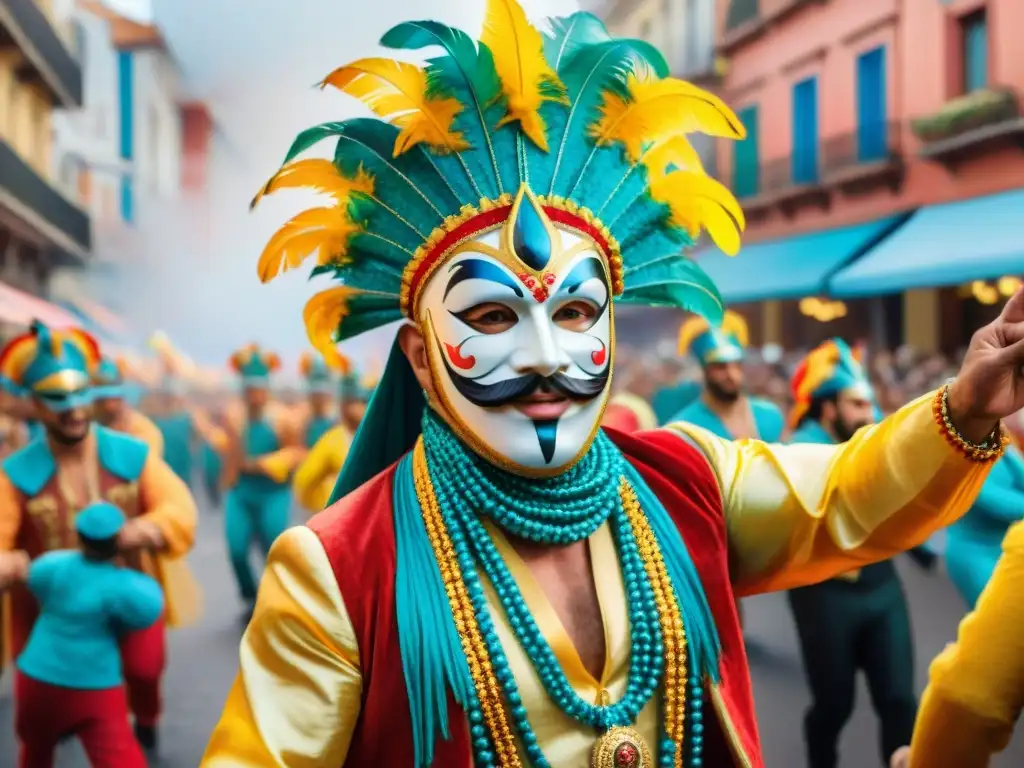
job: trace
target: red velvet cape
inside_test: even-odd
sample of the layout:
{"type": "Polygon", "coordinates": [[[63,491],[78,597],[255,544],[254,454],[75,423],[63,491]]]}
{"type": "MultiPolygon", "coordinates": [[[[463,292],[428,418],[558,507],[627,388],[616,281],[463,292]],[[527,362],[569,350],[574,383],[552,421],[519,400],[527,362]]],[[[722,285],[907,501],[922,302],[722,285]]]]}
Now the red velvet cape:
{"type": "MultiPolygon", "coordinates": [[[[394,591],[396,547],[391,500],[395,466],[391,467],[351,494],[314,517],[308,523],[323,543],[352,621],[359,646],[363,688],[362,706],[346,762],[351,765],[412,766],[414,759],[410,715],[398,639],[394,591]]],[[[733,726],[752,768],[763,768],[747,661],[728,573],[726,531],[718,482],[704,455],[676,434],[664,429],[627,435],[608,429],[608,433],[673,517],[694,561],[712,609],[722,646],[721,694],[733,726]]],[[[450,739],[437,741],[434,765],[449,768],[470,768],[473,764],[466,718],[449,695],[450,739]]],[[[709,697],[706,707],[705,765],[711,768],[737,765],[709,697]]]]}

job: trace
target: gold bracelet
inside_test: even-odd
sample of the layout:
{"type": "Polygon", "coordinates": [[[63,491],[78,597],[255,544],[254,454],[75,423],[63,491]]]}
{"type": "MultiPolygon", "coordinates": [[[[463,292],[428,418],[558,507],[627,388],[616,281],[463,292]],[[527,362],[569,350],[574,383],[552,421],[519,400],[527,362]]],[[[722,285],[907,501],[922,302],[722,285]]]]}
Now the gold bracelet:
{"type": "Polygon", "coordinates": [[[973,443],[965,438],[957,429],[949,417],[948,404],[949,383],[937,390],[933,402],[933,416],[947,442],[971,461],[983,463],[994,461],[1001,457],[1010,441],[1010,437],[1003,428],[1001,422],[997,424],[992,433],[980,444],[973,443]]]}

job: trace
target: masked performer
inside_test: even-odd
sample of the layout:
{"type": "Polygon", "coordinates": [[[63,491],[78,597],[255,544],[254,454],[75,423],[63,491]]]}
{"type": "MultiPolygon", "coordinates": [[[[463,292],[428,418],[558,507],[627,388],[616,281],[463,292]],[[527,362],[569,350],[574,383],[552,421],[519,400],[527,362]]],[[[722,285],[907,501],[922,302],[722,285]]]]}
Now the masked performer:
{"type": "Polygon", "coordinates": [[[241,376],[245,411],[243,422],[232,430],[231,446],[225,464],[225,486],[228,490],[225,502],[225,529],[230,559],[243,601],[250,605],[256,596],[256,583],[249,557],[253,540],[257,541],[264,556],[281,532],[288,526],[291,498],[290,481],[292,473],[303,452],[293,421],[285,415],[271,415],[268,411],[270,400],[270,374],[281,367],[278,356],[253,344],[242,348],[231,357],[230,365],[241,376]]]}
{"type": "MultiPolygon", "coordinates": [[[[819,584],[792,590],[788,595],[800,639],[805,674],[813,699],[804,721],[804,735],[810,768],[833,768],[838,765],[837,747],[840,735],[853,710],[857,672],[862,669],[866,676],[871,699],[880,723],[882,764],[887,766],[891,756],[911,738],[916,710],[913,675],[913,647],[908,609],[900,581],[892,561],[882,561],[819,584]]],[[[791,382],[795,405],[790,416],[793,443],[829,445],[849,441],[858,430],[876,422],[876,397],[859,361],[843,340],[826,341],[800,363],[791,382]]]]}
{"type": "Polygon", "coordinates": [[[57,743],[70,735],[79,738],[92,766],[99,768],[145,768],[147,762],[131,730],[119,648],[121,631],[142,631],[154,625],[163,614],[164,600],[159,583],[149,576],[115,564],[119,553],[118,537],[126,521],[123,511],[111,504],[102,501],[84,508],[74,519],[79,548],[46,553],[31,563],[23,551],[0,553],[0,590],[22,581],[39,605],[40,615],[17,662],[15,727],[21,745],[20,768],[52,767],[57,743]]]}
{"type": "MultiPolygon", "coordinates": [[[[75,546],[74,520],[79,511],[102,498],[121,508],[128,520],[119,538],[127,564],[156,578],[164,589],[167,604],[164,618],[143,631],[128,633],[122,641],[122,655],[137,735],[144,747],[155,748],[161,707],[160,684],[165,662],[165,625],[179,625],[195,618],[197,595],[182,558],[192,546],[196,519],[196,508],[187,488],[145,442],[91,422],[91,377],[100,358],[95,341],[82,331],[54,332],[37,321],[29,333],[12,341],[0,356],[0,372],[32,396],[36,412],[47,434],[5,459],[0,467],[0,551],[21,548],[34,558],[46,552],[75,546]]],[[[20,654],[38,611],[31,593],[17,588],[11,591],[11,655],[20,654]]]]}
{"type": "MultiPolygon", "coordinates": [[[[272,239],[259,264],[265,281],[315,249],[324,271],[343,281],[312,298],[305,311],[312,343],[327,354],[353,335],[406,318],[335,490],[336,504],[277,539],[241,651],[241,670],[203,760],[205,766],[325,765],[436,766],[763,766],[745,655],[732,596],[810,584],[903,551],[964,512],[1003,446],[997,418],[1024,403],[1023,348],[1008,348],[1010,317],[985,330],[987,348],[968,354],[961,378],[843,446],[785,446],[727,441],[693,424],[612,438],[598,428],[609,395],[616,302],[689,307],[720,320],[722,304],[710,280],[680,252],[703,225],[728,253],[737,250],[742,213],[726,189],[701,173],[683,133],[695,129],[737,138],[743,127],[717,98],[668,76],[665,61],[645,42],[610,41],[599,19],[584,13],[553,21],[545,40],[513,0],[489,0],[481,46],[460,31],[429,21],[401,24],[384,34],[384,47],[446,49],[425,67],[379,59],[364,59],[331,73],[325,82],[362,98],[384,118],[329,123],[302,133],[266,190],[308,184],[332,195],[336,204],[300,214],[272,239]],[[332,161],[294,157],[328,136],[336,140],[332,161]]],[[[1024,296],[1007,309],[1024,324],[1024,296]]]]}
{"type": "MultiPolygon", "coordinates": [[[[293,483],[296,497],[305,508],[312,512],[318,512],[326,507],[348,453],[350,444],[362,420],[367,404],[372,396],[372,390],[361,383],[358,374],[353,370],[349,370],[342,376],[340,389],[341,421],[323,435],[297,468],[293,483]]],[[[349,369],[349,363],[345,361],[344,367],[349,369]]]]}
{"type": "Polygon", "coordinates": [[[727,310],[721,327],[712,327],[702,318],[697,317],[687,320],[680,329],[679,342],[679,355],[691,353],[701,365],[705,378],[703,394],[679,412],[674,420],[685,421],[702,427],[721,437],[730,439],[757,438],[771,443],[781,440],[784,422],[781,411],[769,401],[745,395],[743,391],[744,374],[743,365],[748,338],[747,322],[738,314],[727,310]]]}
{"type": "Polygon", "coordinates": [[[126,398],[126,386],[124,364],[109,357],[102,357],[93,375],[92,393],[94,404],[94,414],[97,421],[107,428],[131,435],[147,443],[155,456],[163,456],[163,437],[161,431],[153,422],[130,406],[126,398]]]}

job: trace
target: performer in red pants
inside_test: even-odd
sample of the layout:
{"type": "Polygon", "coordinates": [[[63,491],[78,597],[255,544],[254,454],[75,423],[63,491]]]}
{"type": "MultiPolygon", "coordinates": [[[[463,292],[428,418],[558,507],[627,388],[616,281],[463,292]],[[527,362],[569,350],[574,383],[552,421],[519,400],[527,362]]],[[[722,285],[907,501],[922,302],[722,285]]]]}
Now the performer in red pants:
{"type": "Polygon", "coordinates": [[[23,550],[0,554],[0,591],[21,581],[36,600],[41,610],[22,653],[18,656],[15,690],[15,726],[21,746],[19,768],[53,768],[55,747],[62,738],[73,735],[80,739],[93,768],[146,768],[143,752],[131,729],[118,634],[153,630],[165,608],[161,586],[153,577],[115,564],[119,553],[118,537],[125,525],[125,516],[115,505],[101,501],[85,508],[74,521],[81,548],[49,552],[29,564],[28,555],[23,550]]]}

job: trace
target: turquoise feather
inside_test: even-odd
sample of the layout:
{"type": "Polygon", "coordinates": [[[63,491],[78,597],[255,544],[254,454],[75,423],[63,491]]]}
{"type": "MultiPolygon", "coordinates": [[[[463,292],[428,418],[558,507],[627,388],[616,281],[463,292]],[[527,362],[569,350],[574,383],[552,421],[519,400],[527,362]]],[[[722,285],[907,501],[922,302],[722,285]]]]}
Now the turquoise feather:
{"type": "Polygon", "coordinates": [[[374,329],[403,319],[398,296],[391,297],[369,294],[354,295],[348,299],[348,304],[350,315],[341,326],[337,339],[339,343],[374,329]]]}
{"type": "Polygon", "coordinates": [[[576,12],[567,17],[558,17],[551,20],[549,33],[545,35],[545,58],[561,78],[563,65],[567,62],[578,52],[588,46],[600,43],[608,42],[611,38],[603,22],[593,14],[586,12],[576,12]]]}
{"type": "Polygon", "coordinates": [[[451,612],[435,556],[424,526],[413,477],[412,454],[407,454],[398,465],[394,478],[393,495],[396,553],[395,598],[399,643],[412,723],[415,768],[425,768],[433,764],[437,735],[447,740],[450,736],[446,690],[450,687],[457,703],[465,710],[475,698],[473,683],[451,612]]]}
{"type": "Polygon", "coordinates": [[[691,669],[702,669],[712,682],[717,683],[721,681],[720,660],[721,648],[714,617],[698,573],[681,533],[664,506],[632,464],[625,462],[625,474],[630,484],[658,542],[670,580],[675,589],[687,635],[691,669]]]}

